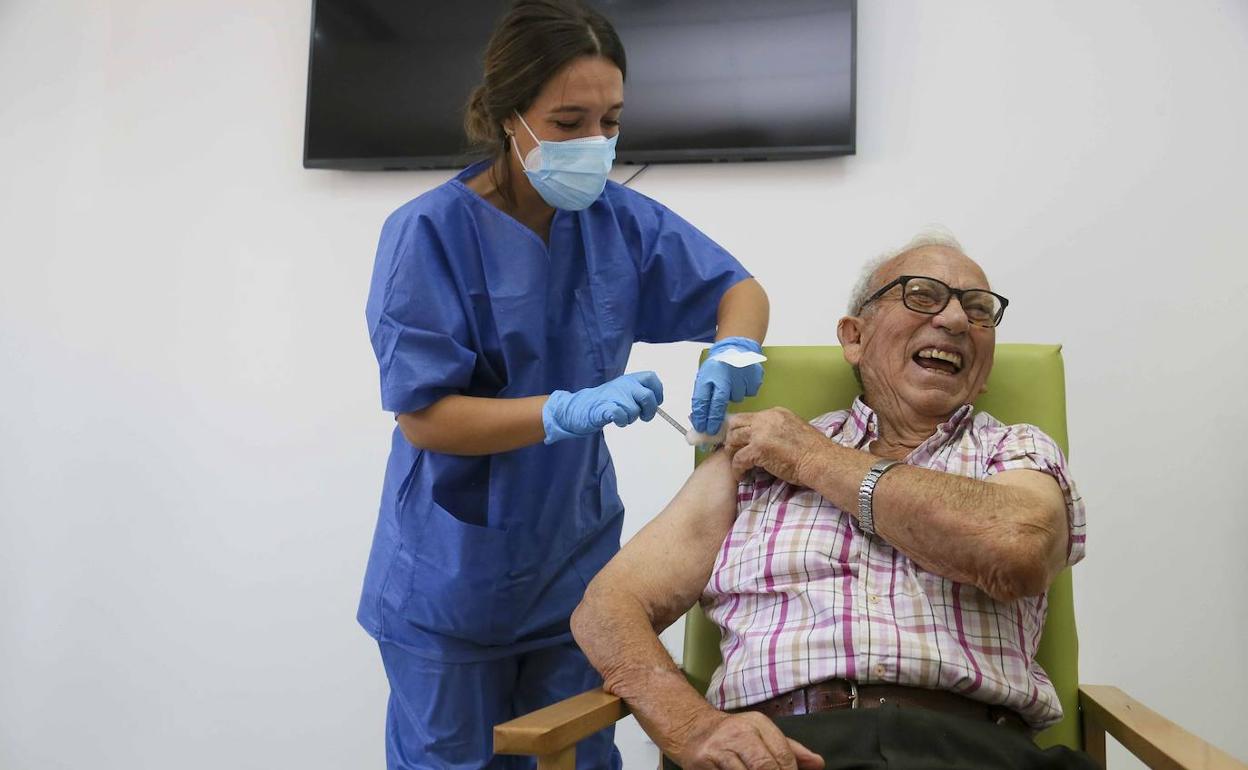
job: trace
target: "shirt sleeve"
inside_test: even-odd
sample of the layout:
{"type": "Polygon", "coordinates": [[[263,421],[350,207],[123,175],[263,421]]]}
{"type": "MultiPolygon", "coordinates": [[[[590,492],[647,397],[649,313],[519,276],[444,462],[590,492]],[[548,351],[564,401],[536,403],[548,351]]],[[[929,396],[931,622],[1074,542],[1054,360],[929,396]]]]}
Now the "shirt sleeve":
{"type": "Polygon", "coordinates": [[[632,208],[640,244],[640,286],[635,333],[636,341],[656,343],[683,341],[712,341],[715,335],[719,302],[728,289],[751,275],[733,256],[694,226],[657,202],[638,195],[639,201],[632,208]]]}
{"type": "Polygon", "coordinates": [[[366,310],[370,339],[379,365],[382,407],[389,412],[401,413],[421,410],[447,395],[460,392],[469,386],[477,357],[469,342],[468,316],[446,254],[431,222],[425,217],[401,209],[387,220],[381,233],[366,310]]]}
{"type": "Polygon", "coordinates": [[[1021,424],[1008,427],[1002,440],[996,448],[988,464],[988,475],[1014,470],[1032,470],[1042,472],[1054,478],[1061,489],[1066,505],[1068,525],[1068,543],[1067,566],[1073,565],[1084,558],[1086,543],[1086,522],[1084,502],[1069,474],[1066,458],[1055,442],[1037,427],[1027,424],[1021,424]]]}

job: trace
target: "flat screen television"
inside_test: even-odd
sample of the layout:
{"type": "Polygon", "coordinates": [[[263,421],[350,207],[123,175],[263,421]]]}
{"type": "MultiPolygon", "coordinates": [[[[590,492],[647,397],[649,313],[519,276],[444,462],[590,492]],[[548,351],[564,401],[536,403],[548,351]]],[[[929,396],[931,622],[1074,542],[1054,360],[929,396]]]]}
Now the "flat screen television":
{"type": "MultiPolygon", "coordinates": [[[[855,43],[856,0],[599,0],[590,3],[611,19],[625,47],[628,63],[624,111],[616,159],[627,163],[789,159],[852,154],[855,149],[855,43]]],[[[481,81],[483,51],[496,21],[511,6],[509,0],[314,0],[305,123],[304,166],[310,168],[366,169],[459,168],[473,160],[462,129],[464,105],[472,88],[481,81]]]]}

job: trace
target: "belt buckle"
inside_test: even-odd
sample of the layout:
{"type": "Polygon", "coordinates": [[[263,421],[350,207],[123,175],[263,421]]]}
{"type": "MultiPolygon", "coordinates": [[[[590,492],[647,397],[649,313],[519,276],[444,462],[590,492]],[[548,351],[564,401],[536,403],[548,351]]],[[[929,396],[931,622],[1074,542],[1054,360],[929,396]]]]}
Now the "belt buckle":
{"type": "Polygon", "coordinates": [[[859,697],[857,685],[854,680],[848,680],[849,690],[850,709],[859,709],[859,697]]]}

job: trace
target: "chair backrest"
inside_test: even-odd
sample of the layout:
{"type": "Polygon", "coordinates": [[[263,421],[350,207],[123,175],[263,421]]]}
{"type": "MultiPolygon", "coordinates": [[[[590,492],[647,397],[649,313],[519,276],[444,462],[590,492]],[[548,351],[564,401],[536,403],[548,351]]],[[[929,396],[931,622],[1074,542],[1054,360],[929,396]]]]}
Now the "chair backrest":
{"type": "MultiPolygon", "coordinates": [[[[1063,363],[1058,345],[998,344],[987,391],[976,403],[976,408],[987,411],[1006,424],[1029,423],[1041,428],[1068,454],[1063,363]]],[[[807,419],[829,412],[847,408],[861,391],[839,346],[784,346],[766,348],[765,381],[758,395],[736,406],[732,411],[753,411],[782,405],[807,419]]],[[[1081,733],[1077,701],[1078,679],[1078,646],[1070,569],[1063,571],[1050,589],[1048,614],[1037,658],[1057,689],[1065,714],[1061,722],[1038,735],[1036,741],[1040,746],[1062,745],[1081,749],[1081,733]]],[[[719,632],[696,605],[686,616],[683,667],[691,682],[703,692],[720,661],[719,632]]]]}

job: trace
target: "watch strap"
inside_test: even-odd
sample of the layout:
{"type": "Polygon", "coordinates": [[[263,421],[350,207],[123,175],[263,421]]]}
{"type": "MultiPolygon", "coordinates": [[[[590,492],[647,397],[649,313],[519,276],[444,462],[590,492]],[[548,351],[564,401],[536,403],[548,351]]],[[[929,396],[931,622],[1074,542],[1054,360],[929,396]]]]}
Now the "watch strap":
{"type": "Polygon", "coordinates": [[[880,478],[893,467],[900,464],[898,460],[886,459],[877,462],[873,465],[864,477],[860,485],[858,496],[859,511],[858,518],[860,528],[866,535],[874,535],[875,531],[873,515],[873,496],[875,488],[880,478]]]}

